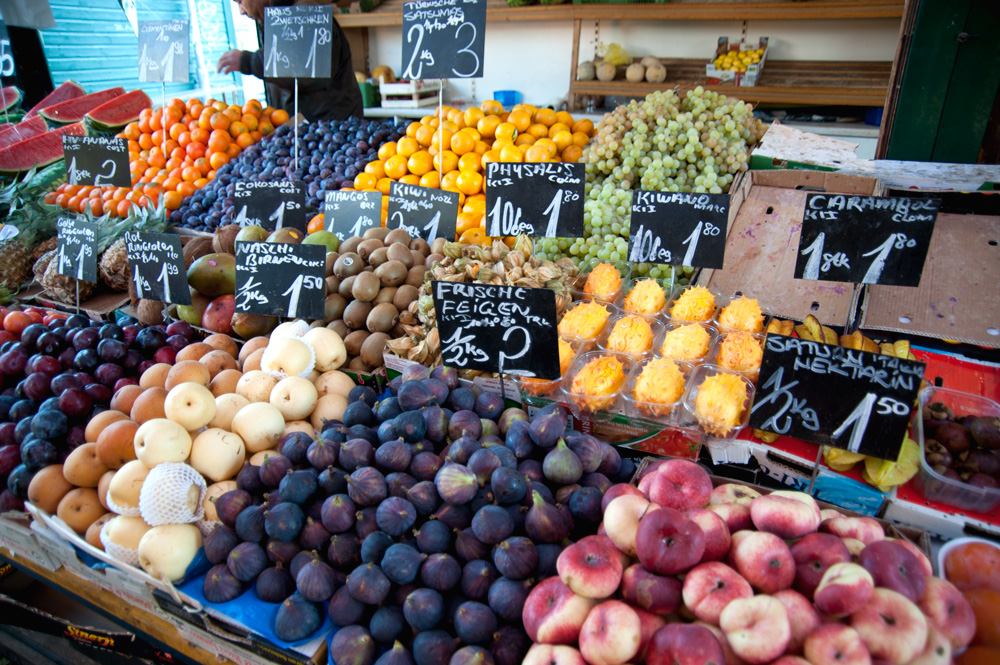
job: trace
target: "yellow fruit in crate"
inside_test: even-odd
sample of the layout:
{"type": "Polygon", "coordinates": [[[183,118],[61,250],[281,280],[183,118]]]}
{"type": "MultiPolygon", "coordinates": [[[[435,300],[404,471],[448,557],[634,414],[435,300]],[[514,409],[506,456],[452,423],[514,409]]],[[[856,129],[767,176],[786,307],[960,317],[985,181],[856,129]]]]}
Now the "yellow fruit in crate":
{"type": "Polygon", "coordinates": [[[836,471],[846,471],[852,468],[856,463],[866,459],[865,455],[855,453],[842,449],[824,446],[823,450],[824,460],[830,468],[836,471]]]}
{"type": "Polygon", "coordinates": [[[862,475],[865,480],[884,492],[889,491],[892,487],[904,484],[916,475],[920,461],[920,447],[914,440],[906,436],[903,442],[899,456],[896,462],[866,456],[864,469],[862,475]]]}

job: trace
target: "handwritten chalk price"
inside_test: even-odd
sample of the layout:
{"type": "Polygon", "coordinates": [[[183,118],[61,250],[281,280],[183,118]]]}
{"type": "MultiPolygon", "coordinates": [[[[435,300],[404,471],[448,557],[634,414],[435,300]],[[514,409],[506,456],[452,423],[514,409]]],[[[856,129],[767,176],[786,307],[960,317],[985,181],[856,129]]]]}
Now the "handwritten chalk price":
{"type": "Polygon", "coordinates": [[[267,77],[329,78],[331,74],[333,31],[332,6],[312,6],[267,7],[265,11],[264,39],[265,53],[264,72],[267,77]]]}
{"type": "Polygon", "coordinates": [[[723,267],[725,247],[725,232],[728,222],[728,195],[696,194],[642,191],[634,191],[630,227],[629,260],[636,262],[680,265],[694,267],[719,268],[723,267]]]}
{"type": "Polygon", "coordinates": [[[140,21],[138,38],[139,58],[139,82],[187,82],[189,77],[188,59],[189,43],[188,20],[171,20],[169,21],[140,21]]]}
{"type": "Polygon", "coordinates": [[[11,47],[10,39],[5,24],[0,20],[0,78],[4,78],[13,77],[15,73],[15,63],[11,47]]]}
{"type": "Polygon", "coordinates": [[[401,79],[410,80],[425,78],[474,78],[483,76],[483,63],[486,4],[485,0],[424,0],[420,2],[406,2],[403,6],[403,27],[402,70],[401,79]]]}
{"type": "Polygon", "coordinates": [[[583,203],[585,176],[582,164],[539,163],[535,164],[490,162],[486,167],[487,221],[490,236],[509,236],[523,233],[535,237],[580,237],[583,233],[583,203]]]}

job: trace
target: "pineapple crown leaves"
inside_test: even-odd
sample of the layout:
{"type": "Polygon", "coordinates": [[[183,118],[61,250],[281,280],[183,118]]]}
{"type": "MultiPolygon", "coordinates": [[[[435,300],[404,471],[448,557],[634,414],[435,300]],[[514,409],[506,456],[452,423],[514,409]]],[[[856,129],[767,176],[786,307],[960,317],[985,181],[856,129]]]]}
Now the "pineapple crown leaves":
{"type": "MultiPolygon", "coordinates": [[[[133,206],[130,215],[124,218],[113,217],[109,214],[95,215],[87,208],[84,213],[78,213],[85,221],[96,223],[98,227],[97,248],[98,254],[102,253],[124,235],[127,231],[162,232],[167,228],[168,224],[164,200],[161,196],[156,206],[143,207],[133,206]]],[[[67,213],[56,205],[43,205],[56,217],[61,214],[67,213]]]]}

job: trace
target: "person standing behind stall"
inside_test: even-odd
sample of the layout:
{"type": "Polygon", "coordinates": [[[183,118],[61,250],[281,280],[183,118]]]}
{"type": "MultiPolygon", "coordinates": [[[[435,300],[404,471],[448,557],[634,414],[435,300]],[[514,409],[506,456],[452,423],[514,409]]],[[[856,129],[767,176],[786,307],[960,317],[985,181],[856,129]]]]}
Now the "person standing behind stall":
{"type": "MultiPolygon", "coordinates": [[[[334,17],[332,28],[332,52],[331,75],[329,79],[298,79],[299,97],[298,110],[308,120],[344,120],[351,116],[363,117],[362,95],[355,76],[349,45],[345,34],[334,17]]],[[[264,79],[264,49],[253,52],[234,49],[223,54],[218,61],[217,70],[223,74],[238,72],[264,79]]],[[[258,42],[264,44],[263,25],[266,8],[324,4],[331,3],[314,0],[232,0],[239,5],[240,13],[251,18],[256,22],[258,42]]],[[[290,78],[267,78],[264,83],[269,105],[288,111],[290,117],[294,112],[294,80],[290,78]]]]}

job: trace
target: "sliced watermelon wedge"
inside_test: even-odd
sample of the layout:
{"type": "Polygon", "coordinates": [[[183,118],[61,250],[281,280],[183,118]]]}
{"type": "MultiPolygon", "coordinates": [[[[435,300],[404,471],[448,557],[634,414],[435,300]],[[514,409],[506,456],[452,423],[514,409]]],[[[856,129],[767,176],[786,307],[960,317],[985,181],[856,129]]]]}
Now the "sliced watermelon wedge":
{"type": "Polygon", "coordinates": [[[152,101],[142,90],[138,89],[104,103],[86,114],[85,121],[91,127],[102,132],[117,130],[131,122],[138,121],[141,110],[152,108],[152,101]]]}
{"type": "Polygon", "coordinates": [[[63,159],[62,135],[85,136],[85,129],[82,123],[72,123],[0,149],[0,174],[9,175],[28,171],[34,166],[41,168],[63,159]]]}
{"type": "Polygon", "coordinates": [[[0,110],[5,110],[9,111],[16,107],[20,102],[22,98],[21,91],[17,88],[13,86],[8,86],[6,87],[0,88],[0,110]]]}
{"type": "Polygon", "coordinates": [[[68,80],[61,84],[29,110],[24,119],[29,119],[37,115],[40,110],[60,103],[69,100],[84,96],[86,93],[83,87],[74,81],[68,80]]]}
{"type": "Polygon", "coordinates": [[[41,109],[38,113],[51,125],[58,125],[79,122],[83,120],[85,114],[110,100],[125,94],[125,90],[121,87],[117,87],[65,101],[58,104],[41,109]]]}
{"type": "Polygon", "coordinates": [[[43,119],[37,116],[33,118],[14,125],[8,130],[3,131],[0,135],[0,150],[16,143],[42,134],[49,130],[43,119]]]}

